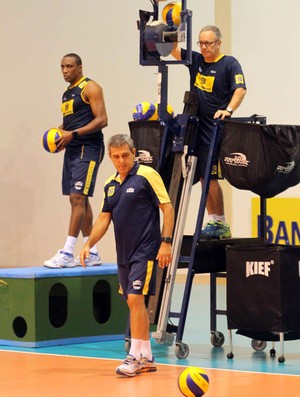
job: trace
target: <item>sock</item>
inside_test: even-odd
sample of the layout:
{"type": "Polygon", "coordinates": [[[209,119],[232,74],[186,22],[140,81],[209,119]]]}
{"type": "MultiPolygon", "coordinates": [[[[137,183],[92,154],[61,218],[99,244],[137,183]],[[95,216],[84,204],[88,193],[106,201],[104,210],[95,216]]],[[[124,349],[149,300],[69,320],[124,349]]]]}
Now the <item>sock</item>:
{"type": "Polygon", "coordinates": [[[225,217],[224,215],[219,215],[221,216],[217,216],[216,219],[216,220],[225,224],[226,224],[225,217]]]}
{"type": "MultiPolygon", "coordinates": [[[[90,252],[94,254],[98,254],[98,251],[96,246],[95,244],[92,248],[91,246],[90,252]]],[[[86,243],[89,237],[90,236],[85,236],[87,237],[83,237],[84,244],[86,243]]]]}
{"type": "Polygon", "coordinates": [[[76,237],[68,236],[65,243],[63,250],[63,251],[68,253],[73,254],[77,239],[76,237]]]}
{"type": "Polygon", "coordinates": [[[141,350],[141,354],[142,356],[147,358],[148,360],[152,361],[153,358],[151,348],[150,340],[144,340],[142,341],[141,350]]]}
{"type": "Polygon", "coordinates": [[[211,221],[217,220],[217,215],[215,214],[208,214],[208,219],[209,223],[211,221]]]}
{"type": "Polygon", "coordinates": [[[143,340],[141,339],[137,339],[131,338],[131,344],[129,354],[130,355],[134,356],[138,361],[140,360],[141,348],[143,340]]]}

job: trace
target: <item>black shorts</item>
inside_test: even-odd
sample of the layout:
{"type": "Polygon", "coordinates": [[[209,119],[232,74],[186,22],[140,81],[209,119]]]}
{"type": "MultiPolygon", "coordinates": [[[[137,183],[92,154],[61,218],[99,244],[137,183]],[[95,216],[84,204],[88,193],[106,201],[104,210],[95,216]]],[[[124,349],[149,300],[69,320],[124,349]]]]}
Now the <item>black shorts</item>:
{"type": "Polygon", "coordinates": [[[104,156],[104,147],[91,148],[83,145],[78,148],[72,148],[66,149],[64,157],[62,181],[62,189],[63,195],[80,194],[92,197],[95,187],[99,166],[104,156]]]}
{"type": "MultiPolygon", "coordinates": [[[[200,178],[203,179],[205,175],[207,163],[209,153],[208,149],[207,151],[198,151],[198,156],[195,174],[194,179],[194,184],[195,184],[200,181],[200,178]]],[[[224,179],[222,172],[220,163],[219,159],[219,155],[218,150],[213,159],[213,162],[210,179],[224,179]]]]}
{"type": "Polygon", "coordinates": [[[149,260],[147,261],[135,261],[128,264],[122,265],[118,265],[119,292],[127,300],[128,294],[151,295],[155,295],[156,286],[156,282],[157,260],[149,260]]]}

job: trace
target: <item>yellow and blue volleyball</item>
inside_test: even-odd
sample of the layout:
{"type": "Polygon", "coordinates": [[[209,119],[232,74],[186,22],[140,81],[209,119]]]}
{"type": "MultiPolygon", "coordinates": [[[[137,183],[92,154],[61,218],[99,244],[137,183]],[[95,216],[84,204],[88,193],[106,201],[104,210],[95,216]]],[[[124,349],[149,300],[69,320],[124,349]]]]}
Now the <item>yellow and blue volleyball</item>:
{"type": "MultiPolygon", "coordinates": [[[[158,103],[157,103],[153,106],[155,106],[155,112],[151,118],[148,120],[157,120],[159,119],[158,110],[158,103]]],[[[174,110],[172,106],[168,104],[167,107],[167,111],[173,118],[174,116],[174,110]]]]}
{"type": "Polygon", "coordinates": [[[168,26],[173,27],[177,27],[180,25],[181,21],[181,15],[182,3],[180,2],[171,2],[164,7],[162,11],[162,18],[163,20],[168,26]]]}
{"type": "Polygon", "coordinates": [[[58,152],[57,147],[55,141],[61,137],[62,135],[61,131],[59,129],[55,128],[51,128],[44,133],[42,139],[42,144],[45,150],[51,153],[56,153],[58,152]]]}
{"type": "Polygon", "coordinates": [[[200,397],[204,395],[207,391],[209,387],[209,380],[208,376],[202,368],[196,367],[188,367],[179,374],[178,381],[178,386],[182,394],[187,397],[200,397]]]}
{"type": "Polygon", "coordinates": [[[133,118],[135,121],[142,120],[149,120],[154,116],[155,112],[156,109],[154,104],[150,102],[141,102],[134,107],[133,112],[133,118]]]}

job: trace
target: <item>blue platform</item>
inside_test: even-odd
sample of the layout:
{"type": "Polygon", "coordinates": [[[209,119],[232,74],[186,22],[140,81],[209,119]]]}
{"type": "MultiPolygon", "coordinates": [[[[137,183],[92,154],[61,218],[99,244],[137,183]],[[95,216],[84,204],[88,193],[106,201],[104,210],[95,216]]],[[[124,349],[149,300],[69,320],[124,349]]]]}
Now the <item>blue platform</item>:
{"type": "Polygon", "coordinates": [[[106,275],[117,274],[117,264],[107,263],[100,266],[95,266],[83,268],[82,266],[78,266],[71,268],[65,268],[53,269],[45,267],[35,267],[13,268],[0,268],[0,278],[20,278],[24,279],[33,278],[39,278],[62,277],[68,277],[102,275],[106,275]]]}

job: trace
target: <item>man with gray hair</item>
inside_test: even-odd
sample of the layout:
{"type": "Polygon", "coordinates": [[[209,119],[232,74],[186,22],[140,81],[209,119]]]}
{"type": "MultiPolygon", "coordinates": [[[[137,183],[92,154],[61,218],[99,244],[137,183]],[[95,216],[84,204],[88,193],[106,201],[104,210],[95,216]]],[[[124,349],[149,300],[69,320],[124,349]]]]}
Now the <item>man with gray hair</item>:
{"type": "MultiPolygon", "coordinates": [[[[190,76],[190,90],[197,94],[199,102],[197,116],[199,117],[199,127],[197,139],[197,154],[198,158],[195,176],[197,182],[200,178],[202,185],[205,172],[214,125],[216,119],[224,119],[230,117],[237,109],[241,104],[246,93],[246,85],[242,69],[239,63],[234,57],[225,55],[221,53],[222,36],[218,27],[213,25],[208,25],[201,29],[197,44],[200,48],[200,53],[192,51],[192,64],[188,65],[190,76]]],[[[231,238],[230,226],[226,223],[224,209],[223,194],[218,179],[222,179],[221,172],[218,166],[218,158],[220,142],[222,138],[222,131],[220,131],[218,146],[214,157],[210,183],[206,207],[208,214],[208,222],[202,231],[203,238],[231,238]]],[[[174,43],[172,54],[175,59],[181,60],[186,58],[186,50],[179,47],[178,43],[174,43]]]]}
{"type": "Polygon", "coordinates": [[[121,375],[132,376],[142,372],[156,371],[156,365],[151,350],[149,333],[150,329],[149,318],[145,303],[145,296],[155,294],[156,271],[157,265],[162,268],[170,264],[172,257],[172,236],[174,225],[174,210],[161,177],[153,168],[135,163],[136,150],[131,138],[125,134],[118,134],[110,138],[107,145],[109,156],[117,172],[105,182],[103,204],[98,218],[94,225],[89,238],[80,254],[80,260],[83,267],[89,257],[91,248],[104,236],[111,222],[113,220],[116,245],[119,286],[119,291],[126,300],[130,311],[130,322],[131,344],[129,354],[121,365],[117,367],[116,372],[121,375]],[[162,233],[160,229],[159,209],[163,212],[162,233]]]}

